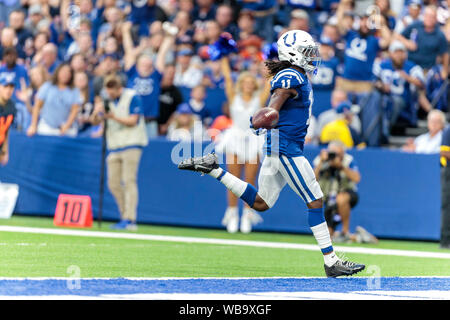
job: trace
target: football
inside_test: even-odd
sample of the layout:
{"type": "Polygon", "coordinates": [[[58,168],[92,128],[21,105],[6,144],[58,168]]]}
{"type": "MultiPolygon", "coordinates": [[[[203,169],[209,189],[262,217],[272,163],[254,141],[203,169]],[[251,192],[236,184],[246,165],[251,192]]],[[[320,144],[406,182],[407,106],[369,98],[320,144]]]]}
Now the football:
{"type": "Polygon", "coordinates": [[[264,107],[266,108],[262,108],[256,112],[255,113],[252,118],[252,124],[254,129],[261,129],[259,128],[269,129],[274,128],[278,122],[279,118],[279,114],[277,110],[273,109],[274,108],[264,107]]]}

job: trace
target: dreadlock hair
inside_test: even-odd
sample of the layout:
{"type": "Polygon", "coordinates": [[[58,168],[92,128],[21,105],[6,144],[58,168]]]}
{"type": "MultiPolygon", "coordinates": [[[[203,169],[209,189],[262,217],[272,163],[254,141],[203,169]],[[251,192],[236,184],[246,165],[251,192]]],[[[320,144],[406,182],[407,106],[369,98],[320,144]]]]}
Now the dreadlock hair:
{"type": "Polygon", "coordinates": [[[289,61],[281,61],[267,60],[269,61],[265,61],[265,65],[268,70],[268,76],[274,76],[281,70],[293,67],[293,63],[292,65],[289,61]]]}

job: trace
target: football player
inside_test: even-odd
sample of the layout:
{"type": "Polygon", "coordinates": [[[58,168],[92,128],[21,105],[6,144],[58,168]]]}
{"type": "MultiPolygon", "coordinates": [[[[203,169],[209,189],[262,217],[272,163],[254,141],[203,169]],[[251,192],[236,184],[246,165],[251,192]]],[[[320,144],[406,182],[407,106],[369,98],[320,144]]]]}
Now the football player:
{"type": "Polygon", "coordinates": [[[271,95],[269,107],[279,111],[279,120],[275,127],[267,130],[264,148],[265,154],[258,180],[259,190],[219,167],[217,156],[213,152],[203,157],[186,159],[178,165],[179,169],[195,171],[205,173],[217,179],[236,195],[242,199],[252,208],[259,211],[265,211],[274,205],[286,183],[304,200],[308,208],[308,223],[314,235],[323,254],[326,277],[334,277],[354,274],[364,269],[364,265],[342,260],[335,254],[326,222],[324,217],[323,204],[323,194],[315,177],[312,167],[303,155],[303,146],[309,123],[313,101],[313,93],[307,73],[315,73],[320,63],[319,48],[309,33],[298,30],[291,30],[281,35],[277,43],[279,61],[267,61],[266,65],[271,77],[271,95]]]}

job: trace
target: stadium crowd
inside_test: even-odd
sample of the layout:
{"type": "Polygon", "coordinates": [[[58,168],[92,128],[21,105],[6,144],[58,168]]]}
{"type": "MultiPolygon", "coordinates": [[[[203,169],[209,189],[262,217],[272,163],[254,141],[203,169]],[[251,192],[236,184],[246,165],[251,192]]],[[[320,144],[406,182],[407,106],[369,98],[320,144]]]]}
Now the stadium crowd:
{"type": "MultiPolygon", "coordinates": [[[[419,118],[425,119],[432,109],[443,111],[434,113],[432,121],[441,121],[429,136],[420,138],[422,144],[443,130],[448,106],[448,85],[450,26],[450,0],[410,0],[398,1],[380,0],[248,0],[226,1],[196,0],[0,0],[0,78],[10,78],[15,87],[13,97],[17,111],[14,128],[31,136],[35,134],[97,137],[102,135],[102,125],[94,125],[90,119],[95,106],[107,98],[103,80],[110,74],[118,74],[126,87],[134,89],[141,98],[148,137],[165,136],[173,141],[191,138],[202,140],[214,139],[214,129],[223,130],[230,126],[231,103],[226,84],[236,82],[245,91],[245,83],[240,76],[244,71],[254,82],[250,89],[267,99],[264,61],[274,57],[274,43],[283,32],[293,29],[308,31],[321,44],[320,51],[322,62],[316,74],[311,76],[314,92],[313,117],[305,143],[325,143],[338,138],[349,148],[361,144],[382,145],[393,129],[416,126],[419,118]],[[222,59],[214,59],[209,49],[221,39],[223,32],[229,33],[237,43],[237,51],[222,59]],[[166,45],[162,44],[175,25],[175,42],[166,45]]],[[[410,140],[403,150],[423,150],[410,140]]]]}

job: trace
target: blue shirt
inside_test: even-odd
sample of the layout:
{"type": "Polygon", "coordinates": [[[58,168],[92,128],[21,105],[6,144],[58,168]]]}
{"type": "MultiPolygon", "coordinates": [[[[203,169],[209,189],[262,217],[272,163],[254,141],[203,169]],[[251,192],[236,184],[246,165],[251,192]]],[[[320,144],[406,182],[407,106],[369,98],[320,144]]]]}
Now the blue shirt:
{"type": "Polygon", "coordinates": [[[135,66],[134,66],[129,70],[127,72],[128,79],[127,83],[127,87],[135,90],[137,94],[141,97],[143,106],[143,115],[146,117],[157,118],[159,115],[159,97],[161,89],[160,83],[162,78],[162,74],[155,69],[149,76],[145,77],[141,77],[138,73],[135,66]]]}
{"type": "MultiPolygon", "coordinates": [[[[134,114],[141,115],[143,114],[143,105],[141,97],[137,95],[134,95],[130,101],[129,112],[130,115],[136,115],[134,114]]],[[[115,98],[114,103],[116,104],[116,106],[120,99],[120,97],[116,99],[115,98]]]]}
{"type": "Polygon", "coordinates": [[[44,101],[40,116],[47,124],[53,128],[58,128],[66,122],[70,114],[72,106],[76,104],[81,106],[82,102],[82,98],[80,92],[77,88],[66,88],[62,90],[50,82],[45,82],[37,92],[37,99],[44,101]]]}
{"type": "Polygon", "coordinates": [[[334,89],[336,76],[339,74],[338,68],[340,64],[338,57],[333,57],[328,60],[322,60],[316,75],[311,78],[311,82],[314,86],[314,98],[315,104],[312,112],[315,117],[318,117],[320,113],[327,110],[331,108],[331,93],[334,89]]]}
{"type": "Polygon", "coordinates": [[[369,35],[363,38],[357,31],[350,30],[345,37],[346,43],[344,62],[344,70],[343,77],[350,80],[363,81],[368,81],[372,80],[372,72],[373,64],[379,49],[379,40],[375,36],[369,35]]]}
{"type": "Polygon", "coordinates": [[[422,21],[418,21],[411,24],[403,31],[402,35],[406,38],[415,41],[417,45],[417,51],[408,51],[408,58],[425,69],[428,69],[435,65],[437,56],[447,52],[447,41],[443,32],[439,29],[437,24],[433,32],[430,33],[426,32],[422,21]]]}
{"type": "MultiPolygon", "coordinates": [[[[192,99],[191,99],[187,102],[185,102],[181,104],[177,107],[177,111],[184,110],[189,110],[194,114],[198,116],[202,121],[202,122],[206,120],[206,121],[211,120],[212,117],[210,112],[206,106],[203,101],[203,106],[201,109],[197,109],[193,107],[192,103],[192,99]]],[[[211,121],[210,121],[208,122],[213,122],[211,121]]]]}
{"type": "MultiPolygon", "coordinates": [[[[386,59],[379,63],[374,65],[374,74],[385,84],[389,85],[391,95],[401,96],[405,104],[405,108],[401,111],[400,117],[412,123],[415,121],[416,113],[417,93],[415,87],[400,76],[399,71],[395,68],[391,59],[386,59]]],[[[423,71],[418,65],[408,60],[406,60],[403,65],[401,70],[412,77],[420,79],[423,83],[425,82],[424,78],[423,71]]]]}
{"type": "Polygon", "coordinates": [[[26,68],[22,65],[16,64],[15,68],[9,69],[5,64],[0,67],[0,78],[5,77],[10,77],[14,79],[14,85],[15,85],[13,97],[12,97],[15,102],[20,101],[17,97],[16,94],[17,90],[20,90],[22,86],[21,83],[23,80],[27,88],[30,84],[30,82],[26,68]]]}
{"type": "Polygon", "coordinates": [[[264,148],[267,155],[276,154],[278,148],[278,153],[291,157],[301,156],[303,153],[303,147],[305,138],[309,124],[309,119],[311,115],[311,110],[313,102],[313,93],[311,85],[308,80],[307,76],[292,68],[286,68],[277,73],[271,82],[271,90],[272,94],[277,88],[290,89],[295,89],[297,96],[287,99],[279,111],[279,120],[275,128],[267,131],[265,147],[264,148]]]}

